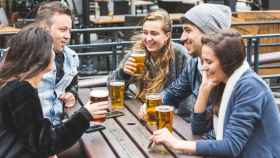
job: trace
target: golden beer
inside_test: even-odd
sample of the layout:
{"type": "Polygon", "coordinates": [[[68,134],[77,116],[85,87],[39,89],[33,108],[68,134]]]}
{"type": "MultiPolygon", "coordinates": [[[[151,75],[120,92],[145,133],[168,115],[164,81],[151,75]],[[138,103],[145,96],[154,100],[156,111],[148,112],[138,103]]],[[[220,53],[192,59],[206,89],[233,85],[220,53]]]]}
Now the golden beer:
{"type": "Polygon", "coordinates": [[[163,128],[167,128],[170,132],[172,132],[173,118],[173,112],[174,108],[170,106],[165,105],[161,105],[156,107],[157,123],[157,128],[159,129],[163,128]]]}
{"type": "Polygon", "coordinates": [[[131,58],[132,56],[135,60],[136,66],[136,71],[134,72],[134,76],[139,76],[143,75],[144,71],[145,63],[145,57],[146,55],[144,51],[135,51],[135,52],[131,54],[131,58]]]}
{"type": "MultiPolygon", "coordinates": [[[[104,101],[107,101],[108,99],[108,90],[102,89],[95,89],[91,91],[90,94],[90,102],[93,103],[104,101]]],[[[106,116],[104,115],[97,115],[99,116],[95,116],[92,121],[96,122],[97,123],[102,123],[106,120],[106,116]]]]}
{"type": "Polygon", "coordinates": [[[109,86],[109,91],[110,99],[112,106],[113,109],[120,109],[124,108],[124,95],[125,85],[124,81],[110,81],[109,86]]]}
{"type": "Polygon", "coordinates": [[[147,107],[146,112],[147,112],[146,116],[146,120],[149,125],[155,125],[156,123],[157,118],[156,114],[156,110],[155,108],[159,105],[161,105],[161,101],[162,101],[160,93],[147,93],[146,96],[146,103],[147,107]]]}

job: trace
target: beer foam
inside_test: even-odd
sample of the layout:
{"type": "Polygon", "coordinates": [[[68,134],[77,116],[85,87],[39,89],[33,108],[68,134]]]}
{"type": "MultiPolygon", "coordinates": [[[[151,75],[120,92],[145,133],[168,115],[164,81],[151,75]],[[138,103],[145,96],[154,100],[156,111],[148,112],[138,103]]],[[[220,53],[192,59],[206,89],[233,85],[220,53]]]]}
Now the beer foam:
{"type": "Polygon", "coordinates": [[[122,81],[113,81],[109,83],[111,84],[109,85],[114,86],[124,86],[124,82],[122,81]]]}
{"type": "Polygon", "coordinates": [[[93,90],[90,92],[90,96],[97,97],[107,97],[108,96],[108,92],[109,91],[105,90],[95,89],[97,90],[93,90]]]}
{"type": "Polygon", "coordinates": [[[131,56],[134,57],[145,57],[147,55],[144,53],[132,53],[131,56]]]}
{"type": "Polygon", "coordinates": [[[156,107],[156,111],[161,112],[169,112],[174,110],[174,107],[166,105],[161,105],[156,107]]]}

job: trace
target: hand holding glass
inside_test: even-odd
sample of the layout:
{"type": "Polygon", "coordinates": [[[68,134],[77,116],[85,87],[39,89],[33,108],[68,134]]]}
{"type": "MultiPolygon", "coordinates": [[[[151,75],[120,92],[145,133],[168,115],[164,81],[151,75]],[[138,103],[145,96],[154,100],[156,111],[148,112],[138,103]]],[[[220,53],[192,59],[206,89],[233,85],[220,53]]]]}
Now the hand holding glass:
{"type": "MultiPolygon", "coordinates": [[[[108,100],[108,91],[104,89],[95,89],[90,92],[90,101],[91,105],[95,103],[102,104],[98,102],[102,102],[103,104],[104,100],[107,104],[109,103],[108,100]]],[[[106,118],[105,114],[98,114],[100,115],[93,116],[93,120],[91,120],[97,123],[103,123],[106,119],[106,118]]],[[[106,109],[105,109],[106,111],[108,110],[106,109]]]]}

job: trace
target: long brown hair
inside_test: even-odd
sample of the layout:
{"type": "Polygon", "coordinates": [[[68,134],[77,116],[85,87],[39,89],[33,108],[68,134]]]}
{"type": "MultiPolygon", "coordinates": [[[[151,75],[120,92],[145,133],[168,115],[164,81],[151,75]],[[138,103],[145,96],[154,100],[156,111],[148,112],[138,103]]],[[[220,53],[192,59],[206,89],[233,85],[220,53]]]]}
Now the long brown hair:
{"type": "Polygon", "coordinates": [[[0,86],[4,85],[8,82],[12,80],[22,80],[29,79],[37,75],[48,67],[52,57],[52,42],[53,42],[52,38],[47,31],[42,28],[32,25],[27,27],[23,29],[11,38],[8,44],[8,49],[4,57],[2,65],[0,67],[0,86]]]}
{"type": "Polygon", "coordinates": [[[155,71],[156,73],[150,72],[151,68],[149,68],[147,63],[150,62],[151,55],[145,47],[143,40],[143,39],[136,42],[136,43],[133,48],[134,49],[142,49],[146,50],[145,71],[144,75],[140,78],[143,82],[144,83],[140,85],[140,91],[138,95],[138,97],[143,98],[146,93],[149,92],[159,92],[163,87],[165,83],[167,78],[167,74],[169,73],[170,64],[175,57],[175,54],[171,44],[171,43],[172,22],[168,14],[165,10],[160,9],[152,12],[147,15],[144,19],[144,23],[147,21],[160,21],[162,24],[162,29],[166,34],[170,32],[170,35],[165,45],[161,48],[161,52],[159,56],[155,59],[155,67],[157,71],[155,71]]]}
{"type": "MultiPolygon", "coordinates": [[[[232,75],[235,70],[241,66],[245,58],[245,46],[240,33],[237,31],[233,29],[228,29],[220,32],[221,33],[210,34],[203,36],[201,40],[203,45],[205,45],[212,49],[219,61],[222,69],[228,78],[232,75]]],[[[215,114],[217,114],[219,109],[220,103],[224,89],[225,85],[221,83],[221,84],[216,87],[213,91],[213,96],[214,107],[213,109],[215,114]]]]}

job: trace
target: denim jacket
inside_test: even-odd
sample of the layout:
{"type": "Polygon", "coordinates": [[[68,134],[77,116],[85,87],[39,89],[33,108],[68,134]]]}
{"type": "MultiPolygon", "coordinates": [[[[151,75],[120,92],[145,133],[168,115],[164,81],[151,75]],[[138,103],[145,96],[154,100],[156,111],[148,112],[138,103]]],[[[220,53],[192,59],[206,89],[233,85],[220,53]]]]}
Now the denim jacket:
{"type": "Polygon", "coordinates": [[[43,78],[38,87],[38,91],[43,111],[44,115],[44,117],[49,118],[51,122],[55,125],[59,124],[61,121],[62,116],[63,112],[63,102],[58,98],[63,94],[64,94],[66,89],[70,84],[73,79],[78,73],[77,69],[79,65],[79,61],[78,56],[74,51],[67,47],[65,47],[63,51],[65,59],[64,62],[64,75],[60,81],[57,84],[55,83],[56,79],[56,67],[54,66],[53,70],[43,76],[43,78]]]}
{"type": "MultiPolygon", "coordinates": [[[[217,140],[197,140],[196,153],[203,156],[250,158],[280,158],[280,119],[279,110],[274,99],[271,91],[268,86],[266,86],[260,77],[256,73],[251,70],[249,70],[243,74],[235,86],[231,95],[225,115],[224,130],[223,140],[215,141],[217,140]]],[[[206,130],[212,130],[210,129],[206,129],[205,122],[212,121],[212,117],[208,117],[207,112],[205,113],[194,113],[194,117],[192,121],[192,129],[194,133],[199,133],[206,130]]]]}
{"type": "Polygon", "coordinates": [[[163,104],[172,105],[173,105],[179,108],[178,110],[178,114],[182,113],[181,116],[185,115],[183,114],[185,113],[189,113],[193,111],[193,107],[197,97],[202,78],[202,77],[198,69],[198,58],[193,58],[192,56],[188,62],[187,66],[185,66],[182,72],[178,78],[174,81],[166,88],[164,90],[162,93],[163,95],[163,104]]]}

